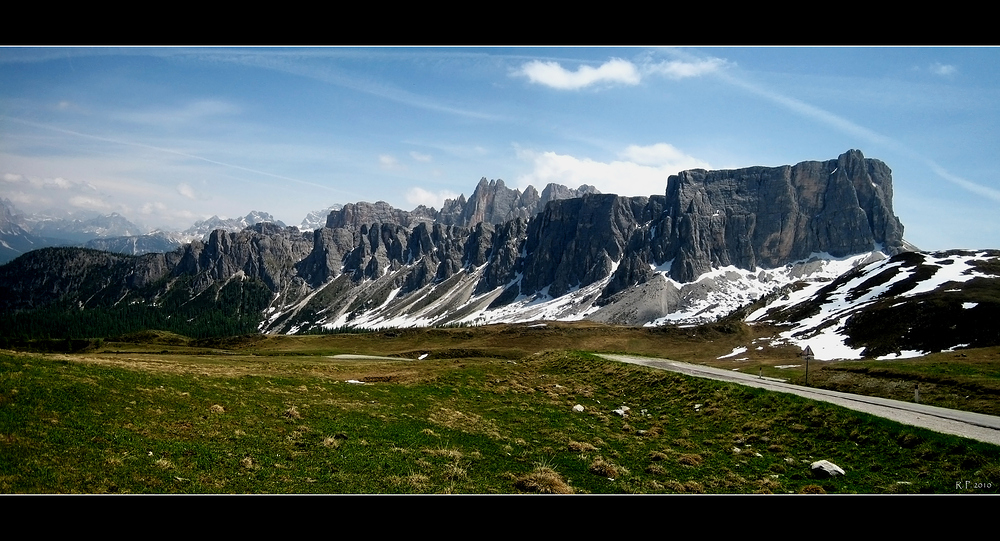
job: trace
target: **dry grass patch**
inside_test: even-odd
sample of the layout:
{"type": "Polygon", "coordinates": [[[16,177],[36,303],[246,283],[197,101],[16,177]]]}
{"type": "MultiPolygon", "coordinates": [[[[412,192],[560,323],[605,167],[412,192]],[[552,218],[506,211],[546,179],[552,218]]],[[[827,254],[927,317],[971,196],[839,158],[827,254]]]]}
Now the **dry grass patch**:
{"type": "Polygon", "coordinates": [[[594,459],[590,464],[589,471],[594,474],[609,478],[616,478],[621,474],[626,474],[628,473],[626,469],[607,460],[599,456],[594,459]]]}
{"type": "Polygon", "coordinates": [[[451,429],[459,430],[470,433],[477,433],[484,434],[495,439],[502,439],[499,430],[494,421],[487,420],[476,414],[472,413],[467,413],[447,408],[442,408],[429,415],[429,420],[435,423],[451,429]]]}
{"type": "Polygon", "coordinates": [[[433,456],[441,456],[453,459],[457,461],[463,458],[463,454],[459,450],[455,449],[437,448],[439,449],[423,449],[422,451],[433,456]]]}
{"type": "Polygon", "coordinates": [[[556,471],[549,467],[545,466],[538,466],[531,472],[515,480],[515,487],[522,491],[539,493],[544,494],[573,494],[574,490],[556,471]]]}
{"type": "Polygon", "coordinates": [[[670,491],[677,493],[685,493],[685,488],[683,484],[675,480],[669,480],[664,483],[664,487],[670,491]]]}
{"type": "Polygon", "coordinates": [[[774,493],[781,488],[781,484],[777,481],[776,476],[770,476],[759,479],[756,483],[758,487],[757,493],[769,494],[774,493]]]}
{"type": "Polygon", "coordinates": [[[688,449],[694,448],[696,446],[692,442],[686,439],[683,438],[679,439],[673,440],[673,444],[678,447],[688,449]]]}
{"type": "Polygon", "coordinates": [[[389,477],[390,482],[395,485],[407,486],[416,491],[422,491],[430,485],[430,478],[426,475],[416,473],[412,473],[404,477],[396,476],[389,477]]]}
{"type": "Polygon", "coordinates": [[[690,493],[701,494],[705,493],[704,486],[700,483],[693,480],[689,480],[683,484],[684,492],[690,493]]]}
{"type": "Polygon", "coordinates": [[[340,439],[330,436],[326,436],[322,441],[322,446],[329,448],[337,448],[340,444],[340,439]]]}
{"type": "Polygon", "coordinates": [[[457,461],[447,465],[444,470],[444,474],[445,478],[452,481],[467,478],[467,473],[465,469],[461,467],[457,461]]]}
{"type": "Polygon", "coordinates": [[[666,471],[661,465],[654,463],[646,467],[646,472],[655,475],[665,475],[666,471]]]}
{"type": "Polygon", "coordinates": [[[696,454],[683,454],[678,457],[677,462],[682,465],[687,466],[698,466],[702,463],[703,459],[702,455],[696,454]]]}
{"type": "Polygon", "coordinates": [[[283,414],[286,417],[292,419],[300,419],[301,415],[296,406],[293,405],[287,409],[283,414]]]}
{"type": "Polygon", "coordinates": [[[660,461],[665,460],[670,457],[667,453],[659,451],[652,451],[649,455],[650,461],[660,461]]]}
{"type": "Polygon", "coordinates": [[[570,451],[577,452],[582,452],[597,451],[598,448],[588,443],[584,442],[579,442],[570,440],[567,446],[570,451]]]}

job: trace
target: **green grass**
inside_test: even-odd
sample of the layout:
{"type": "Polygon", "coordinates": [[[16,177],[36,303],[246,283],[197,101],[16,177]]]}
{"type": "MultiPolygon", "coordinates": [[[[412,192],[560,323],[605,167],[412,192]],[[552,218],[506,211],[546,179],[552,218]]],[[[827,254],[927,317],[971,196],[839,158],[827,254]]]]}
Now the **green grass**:
{"type": "MultiPolygon", "coordinates": [[[[1000,415],[1000,347],[991,347],[936,353],[913,359],[882,361],[868,360],[831,363],[811,363],[816,370],[810,372],[810,386],[907,401],[915,400],[915,388],[919,386],[920,403],[993,415],[1000,415]]],[[[796,373],[793,382],[804,383],[804,375],[796,373]]]]}
{"type": "MultiPolygon", "coordinates": [[[[898,424],[804,399],[602,360],[584,353],[550,351],[515,357],[509,347],[503,357],[491,357],[485,344],[465,344],[470,356],[408,361],[343,361],[296,353],[295,341],[248,340],[257,347],[220,354],[206,343],[161,354],[162,344],[132,344],[133,352],[111,353],[125,344],[106,343],[107,353],[79,355],[0,354],[0,493],[515,493],[531,491],[590,493],[945,493],[996,492],[1000,484],[1000,448],[898,424]],[[810,477],[809,462],[827,458],[848,471],[843,478],[819,480],[810,477]],[[624,419],[612,411],[623,405],[631,408],[624,419]],[[346,383],[350,378],[370,382],[364,385],[346,383]]],[[[453,350],[458,347],[447,332],[432,336],[433,347],[453,350]]],[[[306,341],[306,349],[344,349],[340,341],[306,341]]],[[[398,350],[417,349],[402,335],[398,350]]]]}

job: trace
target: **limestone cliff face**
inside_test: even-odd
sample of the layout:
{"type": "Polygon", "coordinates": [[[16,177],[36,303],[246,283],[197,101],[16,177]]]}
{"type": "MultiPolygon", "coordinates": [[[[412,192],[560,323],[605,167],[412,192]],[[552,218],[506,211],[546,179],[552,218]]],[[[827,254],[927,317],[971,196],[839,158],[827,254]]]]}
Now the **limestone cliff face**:
{"type": "Polygon", "coordinates": [[[314,246],[312,235],[300,232],[294,227],[285,228],[267,222],[254,225],[237,233],[231,233],[220,229],[213,231],[206,243],[195,241],[172,254],[167,254],[168,261],[179,256],[179,260],[169,269],[172,276],[191,275],[195,278],[193,286],[198,293],[214,282],[229,280],[241,272],[248,278],[259,278],[274,292],[287,285],[293,276],[292,270],[297,262],[307,258],[314,246]]]}
{"type": "Polygon", "coordinates": [[[609,276],[614,264],[623,258],[628,240],[639,225],[639,219],[649,200],[645,197],[625,197],[601,194],[556,201],[546,206],[545,211],[529,224],[525,248],[524,277],[521,282],[521,294],[536,292],[548,286],[548,295],[561,296],[573,287],[584,287],[609,276]]]}
{"type": "Polygon", "coordinates": [[[881,161],[865,158],[859,150],[851,150],[835,160],[802,162],[794,166],[762,167],[717,171],[691,170],[669,177],[666,192],[666,214],[659,224],[660,238],[656,242],[663,250],[663,257],[673,261],[671,276],[681,282],[689,281],[713,267],[731,265],[752,270],[759,266],[772,267],[806,257],[815,252],[827,252],[836,257],[872,250],[879,243],[890,256],[902,250],[902,225],[892,211],[891,170],[881,161]]]}

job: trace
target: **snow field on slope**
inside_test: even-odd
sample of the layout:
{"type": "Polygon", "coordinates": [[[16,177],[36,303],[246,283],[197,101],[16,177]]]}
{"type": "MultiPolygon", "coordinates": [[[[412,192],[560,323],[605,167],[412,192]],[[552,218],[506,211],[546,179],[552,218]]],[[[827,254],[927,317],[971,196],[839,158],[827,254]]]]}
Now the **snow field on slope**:
{"type": "MultiPolygon", "coordinates": [[[[866,266],[864,272],[831,292],[817,314],[803,320],[790,330],[781,333],[781,338],[801,348],[811,347],[817,360],[850,359],[860,359],[865,348],[853,348],[845,344],[846,337],[843,333],[847,318],[859,310],[875,302],[895,284],[912,276],[915,271],[909,268],[899,270],[889,280],[872,288],[859,297],[850,301],[846,298],[865,281],[887,270],[902,267],[902,261],[886,264],[875,263],[866,266]]],[[[989,276],[975,271],[971,262],[988,259],[988,255],[983,252],[968,256],[936,256],[925,253],[922,265],[932,265],[937,267],[932,276],[919,282],[916,287],[898,296],[904,298],[933,291],[950,282],[964,282],[974,278],[989,276]]],[[[879,360],[910,358],[924,355],[926,352],[908,350],[897,353],[878,357],[879,360]]],[[[807,297],[798,298],[797,303],[817,293],[820,288],[809,288],[813,291],[807,297]]],[[[757,310],[749,319],[762,317],[765,310],[757,310]]],[[[778,305],[773,303],[768,309],[778,305]]]]}

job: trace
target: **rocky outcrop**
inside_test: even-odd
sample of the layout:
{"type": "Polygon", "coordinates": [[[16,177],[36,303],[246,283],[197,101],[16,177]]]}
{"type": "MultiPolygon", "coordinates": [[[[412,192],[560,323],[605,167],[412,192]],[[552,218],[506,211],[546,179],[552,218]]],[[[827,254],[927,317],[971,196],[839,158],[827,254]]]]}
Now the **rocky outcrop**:
{"type": "Polygon", "coordinates": [[[582,197],[589,194],[599,194],[600,192],[593,186],[585,184],[576,189],[572,189],[562,185],[553,183],[549,183],[543,190],[541,194],[538,198],[538,206],[539,210],[543,209],[550,201],[582,197]]]}
{"type": "Polygon", "coordinates": [[[313,235],[300,232],[294,227],[282,227],[272,223],[262,222],[235,233],[218,230],[212,231],[207,242],[195,241],[181,249],[180,258],[176,266],[171,269],[172,275],[177,276],[184,274],[195,276],[195,290],[202,290],[213,282],[229,280],[239,273],[248,278],[259,278],[273,291],[277,291],[287,284],[293,275],[292,270],[297,262],[309,256],[314,244],[313,235]]]}
{"type": "Polygon", "coordinates": [[[379,201],[375,203],[361,202],[344,205],[341,209],[331,211],[327,218],[326,227],[334,229],[343,228],[354,230],[359,230],[361,226],[375,224],[393,224],[408,228],[412,227],[421,222],[432,222],[436,221],[437,213],[433,209],[421,206],[412,212],[396,209],[384,201],[379,201]]]}
{"type": "Polygon", "coordinates": [[[538,217],[529,224],[525,246],[526,255],[521,290],[522,294],[533,293],[548,287],[548,294],[555,297],[565,294],[570,288],[587,286],[610,275],[615,264],[623,258],[628,240],[638,227],[648,201],[646,197],[625,197],[601,194],[551,202],[538,217]]]}
{"type": "Polygon", "coordinates": [[[689,281],[713,267],[733,265],[740,268],[772,267],[825,252],[837,257],[869,251],[879,245],[890,255],[902,251],[902,225],[893,214],[891,171],[882,161],[865,158],[859,150],[851,150],[835,160],[802,162],[794,166],[762,167],[718,171],[690,170],[668,177],[666,214],[659,224],[661,235],[657,243],[663,250],[663,258],[673,261],[671,276],[681,282],[689,281]]]}

